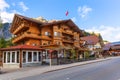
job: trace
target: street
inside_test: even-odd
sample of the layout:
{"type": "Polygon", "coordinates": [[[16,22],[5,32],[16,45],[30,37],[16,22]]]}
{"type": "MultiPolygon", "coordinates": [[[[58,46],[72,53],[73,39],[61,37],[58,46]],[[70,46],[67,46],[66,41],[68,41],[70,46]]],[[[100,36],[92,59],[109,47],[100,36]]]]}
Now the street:
{"type": "Polygon", "coordinates": [[[20,80],[120,80],[120,58],[113,58],[113,59],[100,62],[90,64],[79,66],[74,67],[60,70],[51,72],[49,72],[38,75],[28,77],[19,79],[20,80]]]}

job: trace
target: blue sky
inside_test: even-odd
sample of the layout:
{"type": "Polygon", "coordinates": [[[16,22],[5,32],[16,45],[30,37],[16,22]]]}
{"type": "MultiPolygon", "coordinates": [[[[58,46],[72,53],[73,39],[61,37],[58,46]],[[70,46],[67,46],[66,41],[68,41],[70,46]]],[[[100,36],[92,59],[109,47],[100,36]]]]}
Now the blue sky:
{"type": "Polygon", "coordinates": [[[41,16],[48,20],[56,19],[59,20],[71,19],[78,25],[80,29],[91,32],[97,32],[101,34],[103,38],[103,39],[107,40],[111,42],[118,41],[120,41],[120,4],[120,0],[0,0],[0,4],[1,16],[3,20],[3,22],[11,22],[13,18],[14,13],[17,13],[26,16],[35,18],[41,16]],[[68,9],[69,14],[67,15],[69,16],[65,16],[65,14],[68,9]]]}

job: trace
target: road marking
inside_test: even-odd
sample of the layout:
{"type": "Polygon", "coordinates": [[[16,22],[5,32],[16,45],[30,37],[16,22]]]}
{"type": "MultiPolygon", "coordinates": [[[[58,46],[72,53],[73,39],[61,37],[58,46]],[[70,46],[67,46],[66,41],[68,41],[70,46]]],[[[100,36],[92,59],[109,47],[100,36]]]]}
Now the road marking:
{"type": "Polygon", "coordinates": [[[65,78],[68,80],[71,78],[65,78]]]}

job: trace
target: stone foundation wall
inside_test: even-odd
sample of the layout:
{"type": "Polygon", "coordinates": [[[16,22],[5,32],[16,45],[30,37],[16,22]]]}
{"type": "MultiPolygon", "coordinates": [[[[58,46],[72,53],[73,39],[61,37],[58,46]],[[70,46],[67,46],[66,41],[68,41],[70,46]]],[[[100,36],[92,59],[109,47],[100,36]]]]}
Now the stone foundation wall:
{"type": "Polygon", "coordinates": [[[37,63],[24,63],[23,62],[22,67],[28,67],[37,66],[41,66],[41,62],[37,63]]]}
{"type": "Polygon", "coordinates": [[[12,63],[3,63],[3,68],[20,68],[19,65],[19,63],[14,63],[16,64],[12,63]]]}

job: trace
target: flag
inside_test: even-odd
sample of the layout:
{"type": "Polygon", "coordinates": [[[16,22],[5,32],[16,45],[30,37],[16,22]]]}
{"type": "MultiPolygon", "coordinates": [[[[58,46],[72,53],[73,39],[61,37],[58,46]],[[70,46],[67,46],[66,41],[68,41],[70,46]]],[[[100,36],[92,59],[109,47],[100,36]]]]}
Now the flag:
{"type": "Polygon", "coordinates": [[[67,16],[69,13],[67,10],[65,15],[67,16]]]}

